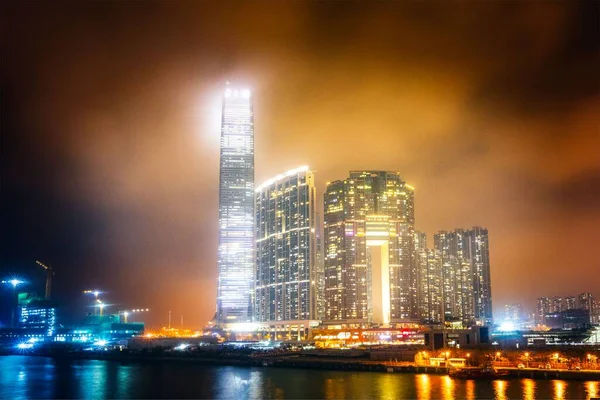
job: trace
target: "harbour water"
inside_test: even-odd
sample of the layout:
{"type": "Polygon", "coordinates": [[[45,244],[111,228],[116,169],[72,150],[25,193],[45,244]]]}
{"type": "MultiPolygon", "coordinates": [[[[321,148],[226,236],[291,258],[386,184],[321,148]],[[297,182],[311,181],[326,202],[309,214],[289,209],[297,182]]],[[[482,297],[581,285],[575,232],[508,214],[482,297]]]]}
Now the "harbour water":
{"type": "Polygon", "coordinates": [[[133,364],[123,365],[119,362],[88,360],[56,360],[51,358],[22,356],[0,356],[0,399],[39,399],[62,398],[105,399],[153,398],[276,399],[496,399],[587,399],[600,396],[600,381],[581,382],[577,381],[514,379],[492,381],[452,380],[448,376],[438,375],[336,371],[196,365],[171,363],[133,364]]]}

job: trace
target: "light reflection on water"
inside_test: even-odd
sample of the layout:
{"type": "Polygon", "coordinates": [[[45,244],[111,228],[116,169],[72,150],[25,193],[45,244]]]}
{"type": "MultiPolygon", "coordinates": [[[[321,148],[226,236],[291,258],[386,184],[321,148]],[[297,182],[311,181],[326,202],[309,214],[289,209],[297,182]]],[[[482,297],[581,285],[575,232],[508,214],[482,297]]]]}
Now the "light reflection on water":
{"type": "Polygon", "coordinates": [[[565,392],[567,384],[565,381],[555,380],[554,383],[554,399],[557,400],[561,400],[565,399],[565,392]]]}
{"type": "Polygon", "coordinates": [[[466,393],[465,397],[467,400],[471,400],[475,399],[475,383],[473,380],[469,380],[465,383],[465,387],[466,393]]]}
{"type": "Polygon", "coordinates": [[[41,399],[56,398],[213,398],[217,399],[310,398],[344,399],[348,398],[407,399],[479,399],[587,399],[599,396],[599,381],[569,382],[556,380],[536,381],[531,379],[486,381],[455,380],[443,375],[356,372],[291,369],[208,366],[183,364],[133,364],[123,365],[113,362],[87,360],[71,361],[57,361],[49,358],[0,356],[0,398],[22,399],[37,398],[41,399]]]}
{"type": "Polygon", "coordinates": [[[418,400],[423,400],[431,398],[431,386],[430,379],[429,375],[425,374],[415,375],[415,385],[417,389],[417,396],[418,400]]]}
{"type": "Polygon", "coordinates": [[[446,400],[450,400],[454,399],[454,380],[452,379],[448,376],[442,376],[442,380],[443,390],[442,399],[446,400]]]}
{"type": "Polygon", "coordinates": [[[493,382],[494,386],[495,394],[495,398],[498,400],[506,400],[507,398],[506,393],[507,385],[507,381],[503,380],[497,380],[493,382]]]}
{"type": "Polygon", "coordinates": [[[536,381],[532,379],[524,379],[522,380],[523,390],[523,396],[524,400],[535,400],[536,381]]]}
{"type": "Polygon", "coordinates": [[[592,398],[599,397],[599,382],[595,381],[590,381],[585,383],[587,395],[587,398],[592,398]]]}

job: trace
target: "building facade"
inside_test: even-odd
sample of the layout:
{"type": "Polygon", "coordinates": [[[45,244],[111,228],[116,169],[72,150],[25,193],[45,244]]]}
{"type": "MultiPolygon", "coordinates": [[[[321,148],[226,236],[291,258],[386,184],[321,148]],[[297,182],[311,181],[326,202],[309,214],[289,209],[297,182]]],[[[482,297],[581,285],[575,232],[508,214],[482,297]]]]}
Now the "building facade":
{"type": "Polygon", "coordinates": [[[489,325],[493,322],[492,311],[491,282],[489,255],[489,245],[487,229],[475,227],[469,230],[463,229],[457,229],[453,231],[441,231],[434,235],[434,249],[439,252],[442,260],[444,315],[445,320],[459,319],[468,324],[476,322],[480,324],[489,325]]]}
{"type": "Polygon", "coordinates": [[[315,213],[316,219],[315,236],[316,250],[316,254],[317,286],[317,319],[322,321],[325,317],[325,311],[326,307],[324,294],[325,292],[324,257],[323,247],[322,226],[322,218],[319,212],[315,213]]]}
{"type": "Polygon", "coordinates": [[[550,299],[550,303],[549,312],[552,313],[559,313],[564,310],[563,309],[562,298],[558,296],[555,296],[550,299]]]}
{"type": "Polygon", "coordinates": [[[347,179],[329,183],[324,196],[324,255],[326,320],[362,324],[387,324],[393,321],[402,321],[417,318],[416,264],[414,260],[414,189],[405,183],[396,172],[376,171],[352,171],[347,179]]]}
{"type": "Polygon", "coordinates": [[[220,154],[219,217],[218,279],[216,320],[219,324],[243,322],[252,320],[251,303],[254,263],[254,124],[252,95],[249,89],[233,88],[228,85],[224,93],[222,108],[220,154]]]}
{"type": "Polygon", "coordinates": [[[441,254],[437,251],[425,248],[420,248],[417,254],[417,267],[418,317],[421,321],[428,323],[440,323],[444,321],[444,308],[443,285],[442,263],[441,254]]]}
{"type": "Polygon", "coordinates": [[[584,292],[578,296],[578,308],[589,311],[590,319],[591,323],[596,324],[600,323],[600,306],[595,298],[592,294],[588,292],[584,292]]]}
{"type": "Polygon", "coordinates": [[[536,306],[536,325],[546,325],[546,315],[550,313],[551,302],[549,297],[541,297],[537,299],[536,306]]]}
{"type": "Polygon", "coordinates": [[[35,300],[21,306],[20,307],[19,327],[32,332],[38,332],[43,335],[48,336],[53,336],[56,330],[56,306],[51,302],[44,300],[35,300]]]}
{"type": "Polygon", "coordinates": [[[318,315],[318,289],[315,206],[316,198],[313,173],[306,166],[287,172],[267,181],[256,189],[256,262],[254,300],[254,321],[259,322],[310,320],[315,320],[318,315]]]}

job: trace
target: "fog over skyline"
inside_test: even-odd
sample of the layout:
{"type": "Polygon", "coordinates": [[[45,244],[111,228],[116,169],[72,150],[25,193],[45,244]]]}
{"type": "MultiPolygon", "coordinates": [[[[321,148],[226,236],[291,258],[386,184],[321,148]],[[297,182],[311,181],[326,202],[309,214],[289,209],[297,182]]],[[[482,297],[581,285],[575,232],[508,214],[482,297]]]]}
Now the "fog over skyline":
{"type": "Polygon", "coordinates": [[[69,4],[19,3],[3,4],[1,46],[1,221],[0,276],[15,274],[33,279],[32,285],[42,294],[44,274],[34,263],[39,259],[55,267],[54,293],[67,309],[81,312],[86,301],[80,291],[95,288],[109,290],[106,300],[117,308],[151,308],[147,321],[152,328],[166,324],[169,309],[175,322],[183,313],[185,325],[202,327],[215,313],[217,267],[219,155],[221,95],[226,81],[252,88],[254,100],[256,186],[275,175],[306,164],[315,172],[320,210],[326,182],[346,178],[350,170],[396,170],[415,190],[415,228],[427,233],[431,248],[435,231],[482,226],[489,230],[494,317],[503,317],[503,304],[522,302],[529,310],[537,297],[576,295],[587,290],[600,297],[600,253],[596,251],[600,221],[600,63],[598,2],[386,3],[322,2],[184,3],[125,2],[69,4]]]}

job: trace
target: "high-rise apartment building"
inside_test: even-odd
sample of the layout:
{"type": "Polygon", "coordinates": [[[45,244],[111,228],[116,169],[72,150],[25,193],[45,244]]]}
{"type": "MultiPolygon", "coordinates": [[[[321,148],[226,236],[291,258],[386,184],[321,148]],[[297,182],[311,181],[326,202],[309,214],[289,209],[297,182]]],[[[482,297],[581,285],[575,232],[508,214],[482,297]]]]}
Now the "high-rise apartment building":
{"type": "Polygon", "coordinates": [[[597,301],[591,293],[587,292],[578,295],[578,309],[588,310],[590,317],[590,322],[594,324],[600,323],[600,307],[597,301]]]}
{"type": "Polygon", "coordinates": [[[546,297],[541,297],[537,299],[537,301],[536,324],[541,325],[545,325],[547,321],[546,320],[546,316],[550,311],[551,303],[550,298],[546,297]]]}
{"type": "Polygon", "coordinates": [[[523,314],[523,310],[522,305],[517,303],[518,304],[506,304],[504,308],[505,312],[505,321],[517,322],[521,321],[523,314]]]}
{"type": "Polygon", "coordinates": [[[576,299],[574,296],[570,296],[565,298],[565,309],[568,310],[576,309],[576,299]]]}
{"type": "Polygon", "coordinates": [[[490,268],[489,247],[488,230],[481,227],[474,227],[466,232],[468,242],[466,258],[470,260],[473,276],[474,309],[475,319],[490,325],[493,321],[492,306],[491,279],[490,268]]]}
{"type": "Polygon", "coordinates": [[[427,249],[427,237],[426,233],[419,231],[415,231],[414,236],[414,246],[415,252],[417,255],[419,251],[427,249]]]}
{"type": "Polygon", "coordinates": [[[440,252],[430,249],[422,248],[417,251],[417,284],[418,300],[417,304],[418,318],[422,321],[430,323],[439,323],[444,322],[443,285],[442,261],[440,252]]]}
{"type": "Polygon", "coordinates": [[[254,263],[254,130],[252,93],[248,89],[234,88],[228,85],[225,90],[222,106],[220,157],[219,216],[218,277],[217,302],[217,323],[249,322],[252,318],[251,303],[254,263]]]}
{"type": "Polygon", "coordinates": [[[562,311],[563,311],[562,302],[562,298],[558,296],[555,296],[550,299],[550,303],[549,312],[552,313],[558,313],[562,311]]]}
{"type": "Polygon", "coordinates": [[[254,317],[256,322],[314,320],[317,315],[317,274],[316,261],[315,190],[313,173],[306,167],[301,167],[272,178],[256,189],[256,263],[254,317]]]}
{"type": "Polygon", "coordinates": [[[417,314],[416,267],[414,260],[414,190],[401,179],[398,173],[382,171],[353,171],[347,179],[329,183],[324,196],[324,231],[326,320],[353,323],[371,323],[380,324],[416,318],[417,314]]]}
{"type": "Polygon", "coordinates": [[[475,227],[469,230],[459,229],[450,232],[442,231],[434,235],[434,249],[438,251],[442,258],[442,266],[444,297],[444,315],[446,319],[459,319],[466,323],[478,322],[482,324],[492,324],[492,305],[489,254],[489,244],[487,230],[479,227],[475,227]]]}
{"type": "Polygon", "coordinates": [[[315,257],[316,261],[317,289],[317,314],[316,319],[321,320],[325,319],[325,309],[326,307],[324,295],[325,291],[324,257],[323,247],[322,226],[322,220],[321,213],[316,212],[315,222],[316,220],[315,233],[316,253],[315,257]]]}

